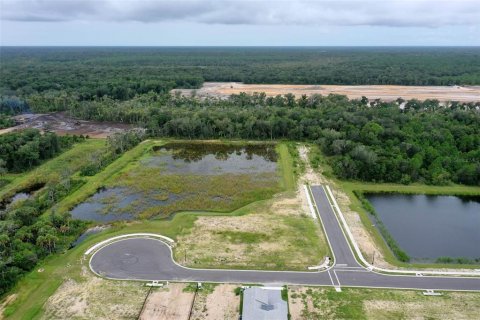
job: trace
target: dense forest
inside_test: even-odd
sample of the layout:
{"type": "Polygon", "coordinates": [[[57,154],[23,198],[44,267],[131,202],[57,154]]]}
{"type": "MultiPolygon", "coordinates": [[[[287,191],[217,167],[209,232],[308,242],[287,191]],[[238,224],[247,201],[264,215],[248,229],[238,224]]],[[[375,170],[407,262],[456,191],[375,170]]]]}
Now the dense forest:
{"type": "Polygon", "coordinates": [[[249,95],[245,94],[235,95],[226,100],[216,99],[201,100],[192,98],[166,96],[150,93],[124,102],[106,98],[82,103],[68,110],[72,116],[94,120],[128,122],[146,127],[150,136],[173,137],[192,139],[214,138],[231,139],[282,139],[314,141],[319,144],[338,177],[365,181],[410,183],[417,182],[441,185],[453,182],[471,185],[480,185],[480,119],[479,104],[454,104],[444,108],[435,100],[418,101],[412,100],[400,105],[401,101],[389,103],[381,102],[370,102],[366,99],[351,100],[339,95],[303,97],[297,99],[292,95],[267,97],[263,94],[249,95]]]}
{"type": "Polygon", "coordinates": [[[6,97],[21,97],[34,106],[44,100],[52,100],[59,109],[63,104],[106,96],[120,100],[128,100],[136,95],[149,92],[164,93],[174,88],[197,88],[205,81],[236,81],[248,83],[334,84],[358,85],[363,84],[434,85],[467,85],[480,84],[480,48],[418,48],[368,47],[361,48],[329,47],[304,48],[300,47],[280,48],[269,47],[231,48],[226,47],[208,48],[85,48],[77,47],[55,48],[1,47],[0,95],[6,97]]]}
{"type": "Polygon", "coordinates": [[[22,131],[9,133],[0,135],[0,172],[22,172],[31,168],[43,161],[51,158],[72,145],[74,143],[80,141],[85,138],[78,136],[64,136],[60,137],[53,133],[48,132],[41,134],[39,130],[33,129],[27,129],[22,131]]]}
{"type": "MultiPolygon", "coordinates": [[[[461,104],[453,102],[446,107],[434,100],[384,103],[365,99],[350,101],[342,96],[295,97],[291,95],[268,97],[262,94],[249,95],[241,94],[223,100],[186,98],[168,94],[173,87],[194,88],[206,81],[237,81],[261,83],[387,84],[427,85],[480,84],[480,48],[179,48],[4,48],[2,53],[0,114],[12,115],[30,110],[36,112],[67,111],[71,116],[85,119],[131,123],[144,127],[151,136],[194,138],[290,139],[315,141],[320,145],[338,177],[365,181],[442,184],[455,183],[480,185],[480,135],[479,104],[461,104]]],[[[4,117],[2,123],[6,126],[12,123],[4,117]]]]}

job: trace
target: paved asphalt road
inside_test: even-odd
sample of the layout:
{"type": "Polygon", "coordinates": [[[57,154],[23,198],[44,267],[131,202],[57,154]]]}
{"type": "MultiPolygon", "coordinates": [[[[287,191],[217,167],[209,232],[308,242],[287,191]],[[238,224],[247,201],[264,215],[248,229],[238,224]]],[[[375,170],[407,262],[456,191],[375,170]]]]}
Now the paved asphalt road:
{"type": "Polygon", "coordinates": [[[297,284],[331,286],[394,288],[429,289],[446,290],[471,290],[480,291],[480,278],[443,277],[388,275],[380,274],[366,270],[357,263],[330,204],[324,189],[320,186],[313,186],[311,190],[335,256],[336,265],[327,271],[315,272],[293,272],[226,270],[213,270],[191,269],[183,267],[173,261],[171,249],[168,245],[159,240],[148,238],[130,238],[111,243],[97,251],[92,257],[90,263],[91,269],[99,275],[114,279],[149,280],[207,282],[253,283],[272,284],[297,284]]]}

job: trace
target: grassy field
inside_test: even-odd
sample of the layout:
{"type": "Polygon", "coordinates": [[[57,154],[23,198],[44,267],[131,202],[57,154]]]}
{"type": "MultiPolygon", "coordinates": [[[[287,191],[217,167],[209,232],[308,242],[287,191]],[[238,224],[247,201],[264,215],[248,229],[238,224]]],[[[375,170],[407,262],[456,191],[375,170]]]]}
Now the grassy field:
{"type": "Polygon", "coordinates": [[[477,319],[480,312],[480,294],[463,292],[444,292],[442,296],[424,296],[421,291],[342,288],[342,292],[338,293],[332,288],[320,288],[291,286],[289,292],[289,305],[292,319],[360,319],[380,320],[391,319],[477,319]]]}
{"type": "MultiPolygon", "coordinates": [[[[310,159],[312,166],[317,168],[336,188],[348,196],[349,209],[358,213],[363,226],[373,239],[378,246],[386,262],[394,266],[412,268],[440,268],[467,269],[478,268],[478,265],[459,264],[419,263],[414,264],[401,262],[396,258],[378,230],[372,223],[367,210],[354,192],[369,193],[392,193],[415,194],[442,195],[451,195],[476,196],[480,195],[480,187],[459,185],[436,186],[421,184],[412,184],[408,185],[385,183],[370,183],[354,181],[343,181],[335,178],[331,170],[324,157],[320,152],[317,146],[311,146],[311,150],[310,159]]],[[[363,252],[365,257],[371,253],[363,252]]]]}
{"type": "Polygon", "coordinates": [[[78,171],[89,162],[89,160],[92,154],[105,146],[105,140],[90,139],[83,142],[75,144],[72,148],[61,154],[55,158],[46,162],[38,167],[28,172],[20,174],[9,174],[5,175],[4,179],[9,181],[9,183],[0,188],[0,199],[7,198],[19,191],[37,183],[45,183],[53,179],[56,179],[59,175],[66,174],[75,176],[78,171]]]}
{"type": "MultiPolygon", "coordinates": [[[[170,220],[145,220],[128,222],[118,222],[108,229],[99,234],[93,235],[75,248],[47,258],[39,264],[37,268],[20,281],[11,293],[15,300],[6,307],[4,314],[12,319],[31,319],[45,317],[43,307],[48,298],[66,281],[72,280],[76,283],[87,283],[92,276],[90,272],[85,270],[86,265],[82,255],[88,247],[104,239],[121,234],[137,232],[152,232],[168,236],[180,242],[175,253],[177,260],[182,263],[184,248],[195,242],[196,236],[214,236],[208,247],[197,241],[197,248],[188,248],[188,265],[211,267],[220,267],[226,261],[216,260],[217,251],[212,252],[211,247],[220,248],[222,256],[234,254],[241,247],[246,253],[243,260],[232,263],[227,263],[225,267],[260,269],[305,269],[307,265],[317,264],[328,252],[325,238],[318,225],[306,215],[301,212],[301,205],[295,192],[296,178],[293,172],[294,158],[290,155],[286,146],[280,143],[277,150],[280,155],[279,175],[281,182],[277,190],[287,190],[271,199],[254,202],[231,212],[179,212],[170,220]],[[228,228],[235,225],[250,226],[267,226],[271,229],[248,231],[228,228]],[[219,222],[223,227],[200,233],[205,226],[211,226],[219,222]],[[234,224],[222,224],[226,219],[234,224]],[[196,255],[202,258],[193,263],[196,255]],[[255,254],[259,252],[270,252],[270,254],[255,254]],[[204,255],[204,249],[208,249],[208,255],[204,255]]],[[[115,181],[116,177],[136,167],[138,160],[146,156],[151,146],[162,142],[147,141],[128,152],[93,177],[85,177],[87,183],[57,205],[57,210],[66,211],[87,198],[108,181],[115,181]]],[[[93,149],[101,147],[103,141],[91,141],[93,149]]],[[[60,166],[57,164],[47,164],[53,168],[60,166]]]]}

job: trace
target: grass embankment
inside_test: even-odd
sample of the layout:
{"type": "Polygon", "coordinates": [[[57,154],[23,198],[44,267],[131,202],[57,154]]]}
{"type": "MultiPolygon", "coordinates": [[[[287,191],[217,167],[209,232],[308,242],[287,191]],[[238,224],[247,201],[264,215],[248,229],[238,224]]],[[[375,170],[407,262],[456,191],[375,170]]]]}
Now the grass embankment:
{"type": "Polygon", "coordinates": [[[414,194],[441,195],[476,196],[480,196],[480,187],[473,186],[457,185],[436,186],[421,184],[412,184],[408,185],[388,183],[373,183],[354,181],[343,181],[335,178],[329,165],[317,146],[313,145],[311,147],[310,161],[313,167],[321,171],[323,175],[327,178],[347,195],[350,201],[349,209],[358,213],[364,227],[374,240],[380,249],[383,257],[387,263],[400,267],[415,268],[455,268],[459,269],[468,268],[478,268],[478,265],[445,263],[408,263],[400,261],[394,254],[396,249],[400,250],[395,241],[384,227],[384,236],[372,223],[370,209],[371,205],[362,199],[364,193],[391,193],[414,194]],[[391,238],[392,248],[387,244],[388,238],[391,238]]]}
{"type": "Polygon", "coordinates": [[[86,180],[86,184],[72,194],[56,205],[56,210],[60,213],[68,211],[72,209],[76,205],[87,199],[87,198],[95,193],[100,188],[105,185],[106,180],[140,157],[147,152],[146,146],[150,145],[152,142],[148,140],[128,151],[118,159],[109,165],[102,171],[95,175],[90,177],[81,177],[86,180]]]}
{"type": "Polygon", "coordinates": [[[294,287],[290,285],[289,297],[290,310],[294,319],[369,319],[373,320],[380,319],[476,319],[480,311],[480,294],[464,292],[444,292],[442,296],[425,296],[419,291],[348,288],[342,288],[342,292],[337,292],[332,288],[294,287]]]}
{"type": "Polygon", "coordinates": [[[80,143],[77,143],[68,150],[56,157],[44,163],[38,167],[28,172],[19,174],[8,174],[3,178],[9,182],[0,188],[0,199],[8,198],[9,197],[20,191],[38,183],[47,183],[53,179],[57,179],[59,175],[71,175],[76,178],[75,174],[88,162],[92,154],[105,146],[105,140],[89,139],[80,143]]]}

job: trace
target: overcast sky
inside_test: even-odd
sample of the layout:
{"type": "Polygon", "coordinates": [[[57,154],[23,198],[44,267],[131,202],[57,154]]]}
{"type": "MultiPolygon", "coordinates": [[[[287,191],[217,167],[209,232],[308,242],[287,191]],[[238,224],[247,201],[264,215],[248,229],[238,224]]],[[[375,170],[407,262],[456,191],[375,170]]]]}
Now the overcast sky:
{"type": "Polygon", "coordinates": [[[219,45],[252,45],[256,46],[297,45],[317,46],[343,45],[480,45],[480,0],[378,0],[366,1],[358,0],[312,1],[292,0],[288,1],[218,0],[214,1],[204,0],[184,1],[140,0],[0,0],[1,6],[0,44],[5,45],[136,45],[153,46],[200,45],[204,46],[219,45]]]}

